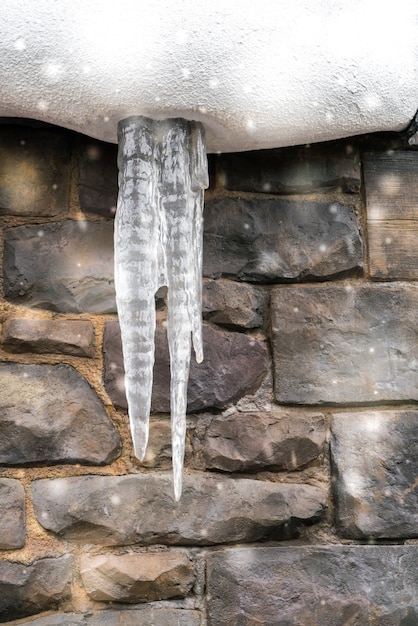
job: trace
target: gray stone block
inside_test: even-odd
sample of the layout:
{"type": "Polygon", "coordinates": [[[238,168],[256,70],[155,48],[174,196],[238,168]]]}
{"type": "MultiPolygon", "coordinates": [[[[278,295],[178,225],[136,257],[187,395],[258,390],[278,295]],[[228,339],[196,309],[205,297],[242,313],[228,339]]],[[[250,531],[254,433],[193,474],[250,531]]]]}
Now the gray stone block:
{"type": "Polygon", "coordinates": [[[330,277],[363,267],[362,242],[354,207],[334,202],[295,201],[280,199],[257,199],[223,198],[207,202],[205,209],[204,248],[204,264],[203,271],[205,276],[215,278],[222,276],[250,282],[286,282],[293,280],[330,277]]]}
{"type": "Polygon", "coordinates": [[[304,416],[297,413],[273,412],[275,413],[236,413],[226,416],[205,415],[198,420],[193,439],[193,445],[196,457],[205,468],[232,471],[258,470],[267,467],[274,467],[281,470],[297,469],[315,459],[323,451],[326,435],[326,422],[323,415],[317,414],[304,416]]]}
{"type": "Polygon", "coordinates": [[[203,283],[203,304],[202,308],[204,319],[218,324],[249,329],[261,327],[265,324],[269,297],[269,290],[262,287],[221,279],[215,280],[205,279],[203,283]]]}
{"type": "Polygon", "coordinates": [[[148,608],[144,608],[139,609],[121,610],[108,610],[96,611],[85,615],[74,613],[66,613],[62,612],[26,621],[8,622],[9,626],[175,626],[201,626],[200,612],[194,610],[167,608],[160,608],[156,607],[148,608]]]}
{"type": "Polygon", "coordinates": [[[328,495],[323,490],[309,485],[276,483],[246,479],[236,480],[199,474],[184,475],[183,492],[179,502],[174,501],[172,479],[171,475],[160,473],[119,476],[88,476],[49,480],[38,480],[31,484],[36,517],[42,526],[66,539],[86,543],[99,543],[103,545],[149,544],[184,545],[208,545],[220,543],[253,542],[277,533],[292,522],[311,522],[319,519],[325,510],[328,495]]]}
{"type": "Polygon", "coordinates": [[[0,549],[14,549],[23,547],[25,543],[26,526],[25,523],[25,493],[22,485],[19,480],[4,478],[0,478],[0,549]]]}
{"type": "Polygon", "coordinates": [[[78,187],[80,206],[82,211],[107,217],[113,217],[115,214],[117,201],[118,189],[117,146],[93,140],[80,144],[79,153],[78,168],[79,172],[78,187]]]}
{"type": "Polygon", "coordinates": [[[276,398],[279,402],[303,404],[347,404],[418,400],[418,343],[416,311],[418,307],[418,286],[404,283],[386,284],[360,284],[323,285],[304,287],[272,288],[272,327],[276,398]]]}
{"type": "Polygon", "coordinates": [[[29,216],[54,216],[68,211],[71,167],[71,136],[61,129],[57,130],[42,128],[31,128],[27,125],[17,126],[0,127],[0,215],[7,214],[29,216]]]}
{"type": "Polygon", "coordinates": [[[281,194],[300,194],[335,190],[351,193],[359,192],[361,179],[358,149],[349,142],[330,142],[326,144],[271,150],[263,150],[220,155],[218,165],[220,180],[228,190],[281,194]]]}
{"type": "Polygon", "coordinates": [[[22,226],[6,230],[4,248],[4,287],[5,297],[16,304],[62,312],[112,313],[116,311],[113,277],[113,224],[109,222],[94,222],[69,220],[59,223],[51,223],[33,226],[22,226]]]}
{"type": "Polygon", "coordinates": [[[4,465],[21,465],[49,463],[77,463],[103,465],[115,459],[120,450],[120,438],[103,405],[87,382],[74,368],[64,365],[31,365],[11,363],[1,363],[0,368],[0,462],[4,465]]]}
{"type": "Polygon", "coordinates": [[[331,449],[335,478],[336,514],[339,531],[346,537],[359,538],[398,538],[418,537],[418,411],[408,410],[387,410],[335,414],[332,421],[331,449]]]}
{"type": "Polygon", "coordinates": [[[184,551],[167,551],[155,553],[133,553],[121,555],[104,554],[95,556],[83,555],[81,560],[80,571],[87,594],[96,601],[135,603],[185,597],[190,591],[194,582],[193,564],[184,551]]]}
{"type": "Polygon", "coordinates": [[[28,565],[6,561],[0,561],[0,622],[6,622],[23,617],[40,613],[49,609],[57,608],[61,602],[69,598],[71,591],[72,556],[67,555],[57,558],[47,558],[36,561],[28,565]]]}
{"type": "MultiPolygon", "coordinates": [[[[223,409],[245,395],[256,392],[267,372],[268,358],[267,348],[265,344],[241,333],[216,330],[209,325],[203,324],[203,341],[204,361],[198,365],[192,355],[188,388],[188,411],[192,412],[213,407],[223,409]]],[[[104,335],[104,360],[105,366],[104,381],[106,390],[115,405],[127,409],[124,382],[124,374],[119,322],[107,322],[104,335]]],[[[155,358],[152,409],[156,412],[170,412],[170,374],[169,353],[165,327],[158,323],[155,338],[155,358]]]]}
{"type": "Polygon", "coordinates": [[[413,546],[333,546],[246,548],[215,552],[208,556],[208,626],[248,626],[255,624],[262,626],[388,626],[415,626],[418,622],[418,546],[413,546]]]}
{"type": "Polygon", "coordinates": [[[3,347],[8,351],[16,353],[26,352],[39,353],[56,353],[87,357],[94,356],[94,327],[90,321],[82,320],[45,320],[25,318],[13,318],[5,321],[2,330],[3,347]]]}

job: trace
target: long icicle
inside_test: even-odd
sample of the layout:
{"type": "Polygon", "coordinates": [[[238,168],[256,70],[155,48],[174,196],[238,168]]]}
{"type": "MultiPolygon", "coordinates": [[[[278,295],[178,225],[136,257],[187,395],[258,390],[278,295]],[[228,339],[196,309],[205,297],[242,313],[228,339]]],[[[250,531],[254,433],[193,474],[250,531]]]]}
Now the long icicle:
{"type": "Polygon", "coordinates": [[[180,499],[186,430],[187,387],[192,335],[197,362],[203,360],[201,319],[203,191],[208,185],[207,164],[202,125],[181,119],[157,121],[135,115],[120,122],[118,130],[119,142],[118,164],[119,168],[119,193],[115,224],[115,281],[117,304],[121,330],[125,370],[125,380],[128,409],[135,454],[140,460],[144,459],[148,438],[154,358],[155,306],[154,296],[159,287],[164,285],[168,286],[168,317],[167,330],[170,354],[171,378],[171,412],[174,486],[175,500],[180,499]]]}

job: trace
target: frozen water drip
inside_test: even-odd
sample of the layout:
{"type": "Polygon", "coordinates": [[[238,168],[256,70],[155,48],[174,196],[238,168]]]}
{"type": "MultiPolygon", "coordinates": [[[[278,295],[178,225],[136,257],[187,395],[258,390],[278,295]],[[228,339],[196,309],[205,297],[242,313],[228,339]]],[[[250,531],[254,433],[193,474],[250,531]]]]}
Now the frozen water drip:
{"type": "Polygon", "coordinates": [[[154,120],[140,116],[132,116],[120,122],[118,128],[118,142],[119,192],[115,223],[115,282],[117,306],[121,330],[129,418],[135,454],[140,461],[144,459],[148,438],[154,365],[155,307],[155,295],[160,286],[167,286],[168,294],[167,332],[170,356],[171,384],[170,390],[173,470],[175,500],[180,499],[186,432],[187,391],[192,341],[198,363],[203,360],[201,317],[203,210],[204,189],[208,187],[208,176],[203,127],[200,123],[182,119],[154,120]]]}

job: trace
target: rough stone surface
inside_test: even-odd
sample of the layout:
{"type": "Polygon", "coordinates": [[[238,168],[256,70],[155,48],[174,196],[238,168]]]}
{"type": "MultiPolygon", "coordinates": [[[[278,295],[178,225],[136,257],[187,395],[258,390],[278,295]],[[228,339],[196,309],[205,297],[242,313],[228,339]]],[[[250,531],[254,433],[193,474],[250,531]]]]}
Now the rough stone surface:
{"type": "Polygon", "coordinates": [[[105,545],[143,544],[202,545],[256,541],[278,532],[293,520],[310,522],[320,518],[326,506],[327,495],[322,489],[302,484],[281,484],[247,479],[236,480],[220,477],[211,477],[200,474],[184,475],[183,492],[179,503],[174,501],[171,474],[158,473],[121,476],[88,476],[36,481],[31,485],[36,517],[41,525],[68,540],[98,543],[105,545]]]}
{"type": "MultiPolygon", "coordinates": [[[[199,366],[192,355],[188,389],[188,411],[197,411],[211,407],[223,409],[248,393],[253,393],[260,385],[267,371],[267,350],[265,344],[241,333],[216,330],[204,323],[203,336],[204,360],[199,366]]],[[[105,368],[104,381],[106,390],[114,403],[123,408],[127,407],[124,385],[124,375],[120,331],[118,322],[108,322],[104,333],[104,348],[105,368]]],[[[155,343],[155,359],[152,409],[157,412],[170,412],[170,377],[169,354],[165,328],[160,323],[156,328],[155,343]]]]}
{"type": "Polygon", "coordinates": [[[332,422],[331,452],[337,480],[334,484],[337,506],[337,524],[343,536],[359,538],[369,537],[376,538],[405,538],[418,536],[418,411],[394,410],[392,411],[366,411],[358,413],[346,413],[335,415],[332,422]]]}
{"type": "Polygon", "coordinates": [[[282,194],[309,193],[336,190],[352,193],[357,193],[360,188],[361,177],[358,151],[349,143],[342,143],[336,144],[326,144],[319,146],[315,145],[277,150],[222,154],[219,159],[219,169],[223,184],[228,190],[282,194]]]}
{"type": "Polygon", "coordinates": [[[17,353],[23,352],[44,353],[59,353],[77,356],[90,357],[94,355],[94,327],[90,321],[78,320],[44,320],[24,318],[7,319],[3,325],[2,334],[3,344],[6,350],[17,353]]]}
{"type": "Polygon", "coordinates": [[[0,549],[14,549],[23,547],[25,543],[25,493],[20,481],[12,479],[0,478],[0,549]]]}
{"type": "Polygon", "coordinates": [[[103,405],[86,381],[72,367],[64,365],[31,365],[11,363],[1,363],[0,368],[0,463],[7,465],[20,465],[50,463],[67,463],[104,464],[114,459],[119,452],[120,438],[108,416],[103,405]]]}
{"type": "Polygon", "coordinates": [[[108,313],[116,311],[113,277],[113,224],[109,222],[94,222],[69,220],[59,223],[54,223],[32,226],[22,226],[6,230],[4,249],[4,289],[6,298],[15,303],[38,308],[45,308],[60,312],[81,312],[108,313]]]}
{"type": "Polygon", "coordinates": [[[200,613],[195,610],[168,608],[144,608],[142,609],[97,611],[92,614],[85,615],[74,613],[58,613],[33,620],[27,621],[10,622],[8,626],[201,626],[200,613]]]}
{"type": "Polygon", "coordinates": [[[278,401],[287,403],[316,404],[327,403],[338,404],[375,403],[390,400],[418,400],[418,341],[416,311],[418,307],[418,286],[404,283],[386,284],[367,284],[356,284],[282,288],[274,288],[272,294],[272,318],[273,348],[275,367],[275,393],[278,401]]]}
{"type": "Polygon", "coordinates": [[[89,596],[98,601],[123,602],[129,603],[148,602],[173,598],[185,597],[190,591],[194,582],[193,565],[185,552],[169,552],[126,554],[119,556],[114,555],[82,556],[80,570],[84,586],[89,596]]]}
{"type": "Polygon", "coordinates": [[[216,324],[232,326],[249,329],[263,326],[266,320],[269,295],[269,291],[261,287],[222,279],[215,280],[205,279],[203,285],[202,301],[203,318],[216,324]]]}
{"type": "Polygon", "coordinates": [[[418,573],[417,569],[418,549],[412,546],[357,546],[244,548],[212,553],[208,558],[208,626],[260,625],[267,626],[413,626],[418,623],[418,573]]]}
{"type": "Polygon", "coordinates": [[[106,217],[113,217],[116,210],[118,187],[117,150],[117,146],[101,142],[95,142],[92,140],[80,146],[79,167],[79,178],[78,183],[79,199],[81,208],[84,212],[102,215],[106,217]]]}
{"type": "Polygon", "coordinates": [[[21,126],[1,126],[0,131],[0,215],[8,214],[19,215],[53,216],[68,210],[69,200],[71,162],[70,140],[69,135],[60,130],[54,130],[43,128],[31,128],[25,124],[21,126]]]}
{"type": "Polygon", "coordinates": [[[275,467],[282,470],[295,469],[307,464],[320,454],[324,446],[326,435],[326,424],[324,416],[319,414],[302,416],[296,413],[237,413],[226,416],[206,415],[198,421],[193,440],[194,451],[205,468],[227,471],[240,471],[260,469],[266,467],[275,467]]]}
{"type": "Polygon", "coordinates": [[[362,244],[358,225],[353,207],[334,202],[293,201],[281,199],[256,199],[224,198],[208,202],[205,207],[204,256],[204,275],[215,278],[223,276],[254,282],[277,282],[308,278],[323,278],[363,267],[362,244]]]}
{"type": "Polygon", "coordinates": [[[370,275],[378,279],[389,280],[410,279],[415,281],[418,277],[418,257],[417,253],[418,231],[417,223],[418,213],[417,193],[418,189],[417,179],[418,175],[418,154],[414,151],[386,151],[364,155],[363,162],[367,216],[368,246],[370,275]]]}
{"type": "Polygon", "coordinates": [[[39,613],[57,607],[61,601],[66,600],[70,595],[72,556],[67,555],[57,558],[47,558],[36,561],[29,565],[7,561],[0,561],[0,621],[4,622],[39,613]]]}

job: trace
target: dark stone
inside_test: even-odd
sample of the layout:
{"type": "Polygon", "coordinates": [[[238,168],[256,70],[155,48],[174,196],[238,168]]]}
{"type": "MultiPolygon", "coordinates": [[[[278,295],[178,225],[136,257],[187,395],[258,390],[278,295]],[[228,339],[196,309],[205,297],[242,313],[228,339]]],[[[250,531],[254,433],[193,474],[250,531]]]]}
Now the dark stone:
{"type": "Polygon", "coordinates": [[[204,275],[215,278],[224,276],[251,282],[280,282],[293,280],[330,277],[363,267],[362,244],[354,207],[332,202],[293,201],[282,199],[257,199],[223,198],[208,202],[205,207],[204,252],[204,275]]]}
{"type": "Polygon", "coordinates": [[[360,166],[358,150],[349,143],[327,144],[270,150],[260,150],[241,153],[223,154],[219,157],[218,168],[221,181],[228,190],[281,194],[301,194],[334,190],[358,194],[361,181],[360,166]]]}
{"type": "Polygon", "coordinates": [[[196,610],[179,609],[173,608],[145,607],[141,609],[97,611],[86,615],[71,613],[58,613],[33,620],[28,621],[10,622],[8,626],[121,626],[201,626],[200,613],[196,610]]]}
{"type": "Polygon", "coordinates": [[[317,457],[323,449],[326,436],[326,424],[324,416],[319,414],[303,416],[298,413],[237,413],[227,416],[206,415],[198,421],[193,440],[195,454],[205,468],[229,471],[241,471],[261,469],[265,467],[273,467],[283,470],[296,469],[308,463],[317,457]]]}
{"type": "Polygon", "coordinates": [[[1,126],[0,131],[0,215],[8,214],[19,215],[53,216],[68,210],[71,166],[71,142],[70,135],[61,129],[57,130],[41,128],[31,128],[27,126],[1,126]]]}
{"type": "Polygon", "coordinates": [[[414,285],[402,284],[361,284],[328,285],[286,288],[274,288],[272,292],[272,323],[276,397],[279,402],[303,404],[347,404],[418,400],[418,344],[416,311],[418,307],[418,293],[414,285]]]}
{"type": "Polygon", "coordinates": [[[369,411],[333,415],[331,449],[336,482],[334,484],[337,508],[337,524],[340,532],[346,537],[365,538],[405,538],[418,536],[418,411],[408,410],[393,410],[389,411],[369,411]]]}
{"type": "Polygon", "coordinates": [[[51,463],[78,463],[103,465],[110,462],[117,456],[120,446],[120,438],[108,416],[103,405],[85,379],[72,367],[65,365],[32,365],[9,363],[1,363],[0,368],[0,463],[4,465],[21,465],[51,463]]]}
{"type": "Polygon", "coordinates": [[[216,324],[252,329],[263,326],[266,322],[269,292],[266,288],[222,279],[215,280],[205,279],[203,283],[203,318],[216,324]]]}
{"type": "Polygon", "coordinates": [[[88,595],[97,601],[135,603],[185,597],[190,591],[194,582],[194,575],[192,562],[184,552],[169,551],[154,553],[131,553],[118,556],[110,554],[94,556],[86,555],[82,556],[80,570],[84,586],[88,595]]]}
{"type": "Polygon", "coordinates": [[[13,318],[8,320],[3,324],[2,335],[4,348],[10,352],[19,353],[24,352],[41,353],[57,353],[88,357],[94,356],[94,327],[90,321],[80,320],[47,320],[24,318],[13,318]]]}
{"type": "Polygon", "coordinates": [[[418,615],[417,592],[418,587],[417,546],[334,546],[246,548],[214,552],[207,557],[208,589],[208,626],[231,626],[256,624],[262,626],[349,626],[402,626],[416,624],[418,615]]]}
{"type": "Polygon", "coordinates": [[[324,514],[328,494],[321,489],[307,485],[276,483],[246,479],[233,479],[196,474],[184,475],[183,492],[179,503],[174,500],[171,474],[158,473],[120,476],[87,476],[48,480],[37,480],[32,483],[32,494],[37,519],[42,526],[67,540],[105,545],[152,544],[179,545],[208,545],[220,543],[252,542],[276,534],[289,524],[315,521],[324,514]]]}
{"type": "MultiPolygon", "coordinates": [[[[188,391],[188,411],[197,411],[211,407],[222,409],[233,403],[246,394],[253,393],[260,385],[267,371],[267,350],[265,344],[240,333],[216,330],[204,323],[203,337],[204,361],[198,366],[192,354],[188,391]]],[[[104,350],[105,368],[104,381],[106,390],[115,405],[123,408],[127,407],[124,384],[124,374],[119,324],[115,322],[107,322],[104,336],[104,350]]],[[[152,401],[152,407],[155,412],[170,412],[170,379],[169,354],[165,328],[160,323],[156,328],[155,343],[156,358],[154,370],[154,383],[152,401]]]]}
{"type": "Polygon", "coordinates": [[[92,140],[88,140],[80,145],[78,186],[80,206],[82,211],[107,217],[113,217],[116,211],[118,188],[117,146],[115,145],[92,140]]]}
{"type": "Polygon", "coordinates": [[[69,598],[71,591],[71,580],[72,556],[66,555],[58,558],[47,558],[36,561],[29,565],[7,561],[0,561],[0,621],[5,622],[27,616],[36,614],[49,609],[57,608],[61,602],[69,598]]]}
{"type": "Polygon", "coordinates": [[[40,308],[45,308],[60,312],[77,312],[110,313],[116,311],[113,277],[113,223],[107,222],[69,221],[32,226],[20,226],[5,231],[4,257],[4,289],[6,298],[17,304],[40,308]]]}
{"type": "Polygon", "coordinates": [[[25,493],[20,481],[6,478],[0,478],[0,549],[14,549],[23,547],[25,543],[25,493]]]}

